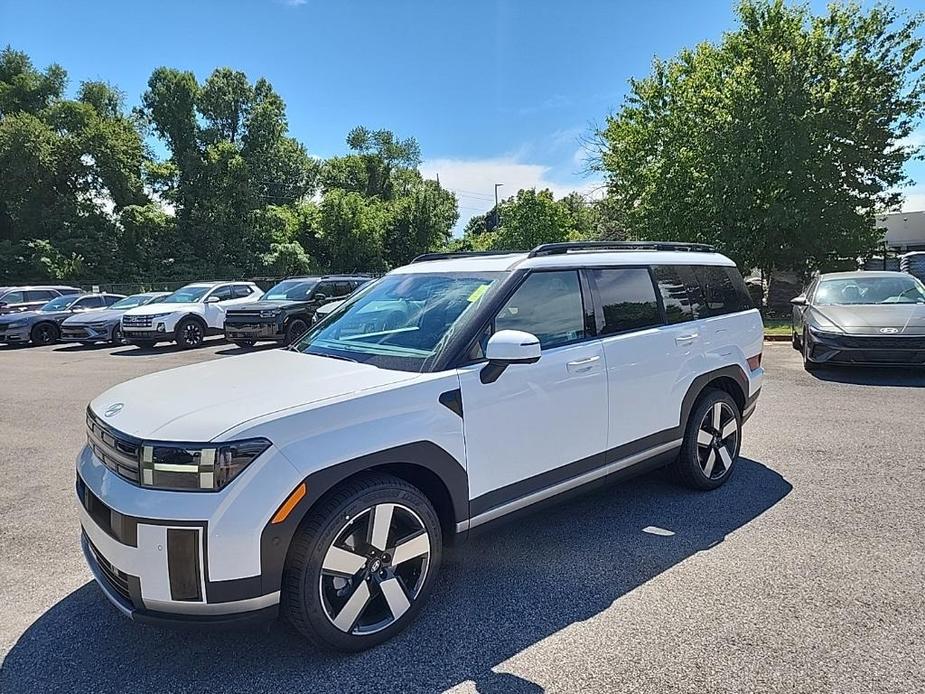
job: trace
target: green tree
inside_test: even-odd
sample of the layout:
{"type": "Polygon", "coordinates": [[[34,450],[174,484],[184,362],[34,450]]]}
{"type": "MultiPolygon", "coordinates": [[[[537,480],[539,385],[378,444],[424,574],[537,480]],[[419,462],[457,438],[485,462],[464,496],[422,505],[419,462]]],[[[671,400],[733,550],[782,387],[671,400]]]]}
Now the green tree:
{"type": "Polygon", "coordinates": [[[141,178],[147,154],[136,121],[123,111],[122,94],[102,82],[85,82],[79,86],[77,99],[65,99],[66,72],[55,64],[43,72],[36,69],[26,55],[9,47],[0,52],[0,248],[0,282],[74,277],[78,272],[102,279],[114,278],[122,272],[119,260],[130,250],[118,218],[126,207],[150,204],[141,178]]]}
{"type": "Polygon", "coordinates": [[[921,16],[908,17],[883,4],[864,10],[855,3],[831,5],[824,16],[812,16],[804,5],[790,6],[779,0],[744,0],[738,7],[739,26],[716,44],[704,43],[667,61],[655,60],[650,76],[630,81],[630,92],[619,112],[598,133],[601,148],[598,166],[607,178],[608,198],[603,206],[611,236],[622,232],[640,239],[672,239],[715,243],[744,267],[759,267],[769,274],[773,268],[807,268],[821,265],[830,257],[852,257],[872,250],[879,236],[873,229],[873,212],[899,204],[898,188],[907,182],[902,166],[916,151],[899,143],[912,131],[923,110],[921,16]]]}
{"type": "Polygon", "coordinates": [[[146,170],[151,187],[176,208],[179,261],[174,272],[185,275],[238,276],[266,271],[267,266],[308,265],[310,260],[294,234],[275,234],[265,215],[269,207],[282,208],[296,206],[314,192],[318,167],[301,144],[286,134],[288,129],[284,102],[264,78],[251,85],[244,73],[226,68],[217,68],[201,86],[191,73],[160,67],[152,75],[142,99],[141,114],[170,150],[169,160],[152,164],[146,170]]]}
{"type": "Polygon", "coordinates": [[[320,205],[319,228],[317,242],[318,252],[325,267],[334,272],[383,271],[387,269],[383,240],[385,227],[388,217],[388,210],[382,202],[374,198],[367,198],[357,192],[335,189],[327,192],[320,205]]]}
{"type": "Polygon", "coordinates": [[[520,189],[515,196],[504,201],[499,205],[500,226],[492,230],[486,230],[486,215],[479,215],[471,219],[465,230],[463,243],[456,246],[466,250],[529,250],[540,244],[587,238],[591,233],[590,222],[584,219],[586,210],[578,211],[576,197],[584,201],[575,193],[559,201],[555,200],[552,192],[547,189],[539,191],[532,189],[520,189]]]}

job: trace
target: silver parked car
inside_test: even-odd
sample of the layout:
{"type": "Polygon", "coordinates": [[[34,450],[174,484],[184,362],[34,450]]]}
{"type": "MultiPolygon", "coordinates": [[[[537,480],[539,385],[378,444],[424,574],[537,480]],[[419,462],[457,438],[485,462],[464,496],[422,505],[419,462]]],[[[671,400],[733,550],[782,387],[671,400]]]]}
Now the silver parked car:
{"type": "Polygon", "coordinates": [[[119,345],[123,339],[121,324],[121,317],[129,309],[140,306],[162,302],[171,293],[167,292],[149,292],[132,295],[122,299],[112,305],[107,309],[90,313],[76,314],[64,320],[61,327],[61,342],[76,342],[88,344],[100,342],[108,342],[119,345]]]}

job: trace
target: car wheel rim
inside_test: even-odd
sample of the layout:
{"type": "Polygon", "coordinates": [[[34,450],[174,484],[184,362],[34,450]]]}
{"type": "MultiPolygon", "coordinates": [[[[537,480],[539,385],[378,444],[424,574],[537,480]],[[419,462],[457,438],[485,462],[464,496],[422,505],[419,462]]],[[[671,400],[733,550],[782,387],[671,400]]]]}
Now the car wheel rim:
{"type": "Polygon", "coordinates": [[[202,338],[202,332],[198,325],[191,323],[185,326],[184,331],[184,339],[187,345],[194,345],[199,343],[202,338]]]}
{"type": "Polygon", "coordinates": [[[39,329],[38,334],[39,342],[43,344],[47,344],[51,342],[52,334],[50,328],[44,326],[39,329]]]}
{"type": "Polygon", "coordinates": [[[706,413],[701,423],[697,436],[698,461],[705,477],[715,480],[724,477],[731,467],[736,455],[738,440],[738,422],[734,412],[728,404],[723,402],[716,402],[706,413]]]}
{"type": "Polygon", "coordinates": [[[409,508],[401,504],[383,503],[367,509],[344,524],[325,554],[319,581],[319,593],[324,612],[333,626],[344,633],[362,636],[374,633],[386,628],[407,612],[423,587],[429,566],[431,550],[429,534],[419,516],[409,508]]]}

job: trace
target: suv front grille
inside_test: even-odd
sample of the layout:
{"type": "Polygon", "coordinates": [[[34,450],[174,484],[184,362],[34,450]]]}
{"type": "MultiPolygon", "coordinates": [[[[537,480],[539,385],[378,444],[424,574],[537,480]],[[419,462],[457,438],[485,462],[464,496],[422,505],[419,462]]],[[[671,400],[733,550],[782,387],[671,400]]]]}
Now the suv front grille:
{"type": "Polygon", "coordinates": [[[98,459],[109,468],[124,478],[136,484],[140,483],[140,442],[105,425],[88,409],[87,414],[87,430],[88,444],[98,459]]]}
{"type": "Polygon", "coordinates": [[[122,322],[123,326],[135,328],[149,328],[153,323],[153,317],[149,315],[124,315],[122,318],[122,322]]]}
{"type": "Polygon", "coordinates": [[[98,550],[86,534],[85,535],[87,543],[102,574],[109,586],[127,601],[132,604],[132,601],[129,585],[129,576],[112,565],[98,550]]]}

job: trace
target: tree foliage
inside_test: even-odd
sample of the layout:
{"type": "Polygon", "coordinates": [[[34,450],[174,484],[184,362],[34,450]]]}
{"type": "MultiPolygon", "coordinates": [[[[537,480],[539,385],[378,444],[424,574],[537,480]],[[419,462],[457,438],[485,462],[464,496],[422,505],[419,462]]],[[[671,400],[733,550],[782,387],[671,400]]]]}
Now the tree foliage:
{"type": "Polygon", "coordinates": [[[902,167],[915,151],[901,142],[912,131],[923,110],[921,17],[907,17],[888,6],[876,5],[865,11],[855,4],[833,4],[824,16],[812,16],[806,6],[785,4],[782,0],[744,0],[737,8],[739,27],[716,44],[704,43],[669,60],[655,60],[650,76],[630,82],[630,93],[620,110],[598,134],[601,149],[598,167],[606,176],[609,194],[603,207],[609,226],[635,238],[713,242],[747,268],[807,268],[821,265],[830,257],[852,257],[869,251],[877,243],[872,214],[900,203],[898,187],[907,182],[902,167]]]}
{"type": "Polygon", "coordinates": [[[464,231],[463,239],[450,245],[451,249],[466,250],[528,250],[540,244],[591,238],[595,233],[598,215],[596,206],[577,193],[572,193],[557,201],[551,191],[547,189],[538,191],[534,188],[521,190],[514,196],[501,202],[496,210],[500,223],[497,227],[489,230],[487,222],[489,215],[478,215],[471,218],[464,231]]]}
{"type": "Polygon", "coordinates": [[[381,271],[445,244],[458,217],[455,195],[420,175],[421,150],[415,138],[399,138],[390,131],[355,127],[346,137],[348,153],[323,162],[309,156],[304,146],[288,134],[285,103],[265,78],[252,83],[243,72],[219,67],[201,84],[193,73],[164,66],[153,71],[135,112],[126,112],[124,94],[103,81],[82,82],[73,99],[66,98],[67,75],[59,65],[38,71],[25,54],[7,47],[0,58],[0,282],[64,279],[132,281],[292,274],[313,271],[381,271]],[[159,138],[168,154],[163,159],[154,156],[145,138],[159,138]]]}

